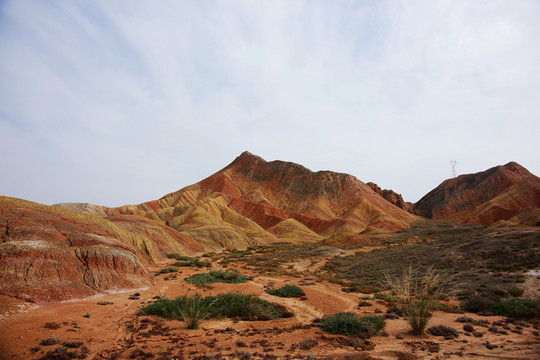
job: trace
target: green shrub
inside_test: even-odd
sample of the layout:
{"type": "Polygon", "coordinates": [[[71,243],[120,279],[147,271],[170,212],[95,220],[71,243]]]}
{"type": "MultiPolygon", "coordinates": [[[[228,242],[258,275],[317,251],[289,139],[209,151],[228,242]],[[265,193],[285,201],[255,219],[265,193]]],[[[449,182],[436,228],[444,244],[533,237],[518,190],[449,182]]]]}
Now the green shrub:
{"type": "MultiPolygon", "coordinates": [[[[280,305],[269,302],[252,295],[247,295],[239,293],[229,293],[203,298],[201,300],[202,304],[211,304],[207,309],[210,318],[235,318],[248,321],[265,320],[277,319],[291,317],[292,315],[286,308],[280,305]]],[[[182,316],[179,310],[188,301],[187,295],[174,300],[162,299],[143,307],[140,312],[141,315],[155,315],[170,319],[178,318],[182,316]]]]}
{"type": "Polygon", "coordinates": [[[353,313],[345,312],[337,313],[331,316],[328,316],[322,319],[322,327],[324,331],[334,334],[356,335],[354,334],[372,335],[376,334],[384,328],[385,322],[383,318],[379,316],[370,316],[362,317],[353,313]]]}
{"type": "Polygon", "coordinates": [[[269,294],[281,297],[285,297],[289,298],[294,297],[300,297],[305,295],[304,291],[298,286],[292,284],[288,284],[281,287],[282,288],[273,289],[268,292],[269,294]]]}
{"type": "Polygon", "coordinates": [[[181,261],[189,261],[193,260],[193,258],[188,256],[184,256],[176,253],[171,253],[167,254],[167,257],[171,259],[175,259],[181,261]]]}
{"type": "Polygon", "coordinates": [[[504,299],[494,302],[488,309],[498,315],[509,317],[517,319],[534,318],[540,317],[540,301],[526,298],[511,298],[509,299],[504,299]]]}
{"type": "Polygon", "coordinates": [[[161,269],[158,273],[161,274],[169,273],[178,272],[178,269],[168,267],[168,268],[161,269]]]}
{"type": "Polygon", "coordinates": [[[513,288],[509,288],[508,291],[509,295],[513,297],[519,297],[523,295],[524,291],[525,290],[515,287],[511,287],[513,288]]]}
{"type": "Polygon", "coordinates": [[[181,267],[205,267],[209,266],[209,263],[196,259],[192,259],[188,261],[179,261],[172,264],[172,266],[181,267]]]}
{"type": "Polygon", "coordinates": [[[467,311],[476,313],[481,312],[490,312],[494,314],[519,319],[536,318],[540,317],[540,301],[527,298],[513,298],[505,299],[495,296],[490,297],[474,296],[461,303],[462,309],[467,311]]]}
{"type": "Polygon", "coordinates": [[[210,273],[206,273],[193,275],[186,279],[186,282],[193,284],[205,284],[222,282],[223,283],[240,283],[247,282],[251,277],[241,275],[241,274],[235,271],[223,271],[219,270],[217,271],[211,271],[210,273]]]}

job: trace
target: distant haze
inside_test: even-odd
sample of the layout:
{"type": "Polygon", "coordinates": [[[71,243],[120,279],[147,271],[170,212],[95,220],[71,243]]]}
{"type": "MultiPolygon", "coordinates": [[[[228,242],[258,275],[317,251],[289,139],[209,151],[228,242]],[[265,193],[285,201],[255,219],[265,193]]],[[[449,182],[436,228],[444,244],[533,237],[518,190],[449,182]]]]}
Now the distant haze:
{"type": "Polygon", "coordinates": [[[457,160],[457,174],[478,172],[513,160],[540,176],[540,1],[504,1],[195,1],[8,1],[0,1],[0,194],[44,203],[85,202],[113,206],[149,201],[198,181],[223,168],[245,149],[267,160],[293,161],[314,170],[345,172],[402,194],[405,200],[414,202],[453,174],[449,160],[457,160]]]}

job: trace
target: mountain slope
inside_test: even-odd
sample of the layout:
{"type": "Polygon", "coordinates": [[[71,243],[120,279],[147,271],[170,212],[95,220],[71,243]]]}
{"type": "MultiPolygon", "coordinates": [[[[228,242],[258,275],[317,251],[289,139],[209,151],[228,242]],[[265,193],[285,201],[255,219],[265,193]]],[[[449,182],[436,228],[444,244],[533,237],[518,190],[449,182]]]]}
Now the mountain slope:
{"type": "Polygon", "coordinates": [[[388,202],[367,185],[350,175],[325,171],[313,172],[303,166],[288,162],[278,161],[269,162],[245,151],[228,166],[200,182],[165,196],[155,201],[106,210],[108,215],[128,214],[142,216],[160,221],[176,230],[202,242],[216,243],[226,247],[244,247],[250,245],[285,240],[317,240],[338,234],[353,237],[369,229],[391,231],[406,228],[418,218],[388,202]],[[283,222],[290,219],[295,220],[286,222],[279,226],[283,222]]]}
{"type": "Polygon", "coordinates": [[[418,201],[413,208],[418,214],[432,219],[460,223],[470,223],[488,225],[503,221],[519,224],[530,225],[537,225],[540,221],[540,179],[515,162],[511,162],[503,166],[497,166],[480,173],[464,175],[445,181],[418,201]]]}

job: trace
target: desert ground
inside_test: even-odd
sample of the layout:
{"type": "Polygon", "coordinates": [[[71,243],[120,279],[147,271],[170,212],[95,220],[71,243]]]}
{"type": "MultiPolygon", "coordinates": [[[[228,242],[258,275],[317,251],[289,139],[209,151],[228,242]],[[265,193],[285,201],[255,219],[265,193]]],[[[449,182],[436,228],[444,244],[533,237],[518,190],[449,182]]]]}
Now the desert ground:
{"type": "MultiPolygon", "coordinates": [[[[9,297],[0,297],[0,359],[66,359],[71,358],[106,359],[318,359],[540,359],[540,331],[534,321],[509,322],[498,316],[483,316],[455,311],[436,311],[428,326],[445,325],[457,329],[458,337],[451,339],[426,333],[422,338],[412,334],[405,318],[387,319],[384,331],[368,338],[329,334],[317,325],[317,319],[340,312],[354,312],[360,315],[385,315],[390,304],[383,298],[376,298],[371,294],[343,291],[341,285],[317,274],[326,261],[323,257],[313,261],[294,259],[276,266],[276,272],[260,272],[246,257],[223,263],[225,253],[199,259],[210,262],[210,268],[181,267],[174,273],[156,274],[175,260],[149,269],[156,273],[154,285],[149,288],[106,294],[93,298],[57,303],[28,303],[9,297]],[[289,318],[265,321],[244,321],[236,319],[210,319],[203,321],[200,329],[188,330],[183,321],[138,314],[143,306],[163,297],[171,299],[188,294],[206,296],[230,292],[237,292],[256,295],[263,299],[285,306],[294,316],[289,318]],[[187,283],[185,279],[194,274],[207,272],[209,268],[235,270],[252,277],[250,281],[237,284],[222,283],[195,285],[187,283]],[[284,298],[268,294],[265,289],[278,288],[285,284],[298,284],[305,292],[304,298],[284,298]],[[481,325],[474,325],[475,336],[463,329],[464,324],[455,320],[464,316],[485,322],[481,325]],[[51,338],[58,339],[58,344],[40,345],[42,341],[51,338]],[[358,306],[363,299],[364,306],[358,306]]],[[[528,284],[540,288],[540,279],[532,273],[528,284]]],[[[352,250],[327,253],[332,256],[350,254],[352,250]]],[[[447,302],[448,308],[452,309],[455,303],[447,302]]]]}

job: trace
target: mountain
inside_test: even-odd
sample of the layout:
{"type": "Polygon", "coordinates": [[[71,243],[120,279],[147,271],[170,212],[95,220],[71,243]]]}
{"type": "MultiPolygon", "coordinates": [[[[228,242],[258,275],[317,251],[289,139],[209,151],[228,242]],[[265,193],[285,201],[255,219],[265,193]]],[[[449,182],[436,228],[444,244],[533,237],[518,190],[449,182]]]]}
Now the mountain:
{"type": "Polygon", "coordinates": [[[497,166],[479,173],[463,175],[445,181],[418,201],[413,207],[417,214],[431,219],[459,223],[469,223],[487,225],[502,223],[520,224],[533,226],[540,224],[540,178],[532,174],[516,162],[511,162],[503,166],[497,166]]]}
{"type": "Polygon", "coordinates": [[[67,203],[47,206],[20,199],[0,197],[0,295],[13,296],[32,301],[54,301],[91,296],[104,291],[118,291],[149,286],[153,280],[145,267],[166,260],[168,252],[190,255],[227,248],[243,249],[249,246],[285,241],[294,242],[314,242],[326,240],[336,242],[362,241],[364,234],[386,232],[406,228],[419,219],[386,200],[369,186],[352,176],[328,171],[313,172],[300,165],[281,161],[268,162],[245,151],[229,165],[206,179],[156,200],[137,205],[129,205],[117,208],[81,203],[67,203]]]}
{"type": "Polygon", "coordinates": [[[326,171],[315,172],[295,163],[280,161],[268,161],[245,151],[228,166],[200,182],[165,196],[158,200],[136,205],[105,209],[108,216],[127,215],[136,215],[159,221],[207,246],[218,244],[224,247],[242,247],[279,241],[317,241],[338,236],[342,239],[349,240],[373,231],[392,231],[405,228],[419,219],[384,199],[369,186],[350,175],[326,171]]]}

